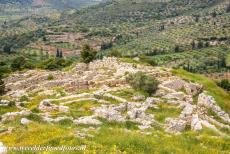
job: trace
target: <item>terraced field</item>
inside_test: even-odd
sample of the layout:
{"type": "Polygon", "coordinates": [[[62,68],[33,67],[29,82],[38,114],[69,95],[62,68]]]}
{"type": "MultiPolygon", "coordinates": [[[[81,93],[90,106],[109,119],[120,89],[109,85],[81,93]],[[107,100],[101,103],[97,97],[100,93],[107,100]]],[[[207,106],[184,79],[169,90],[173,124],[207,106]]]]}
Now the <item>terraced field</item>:
{"type": "Polygon", "coordinates": [[[196,50],[179,53],[166,54],[166,55],[149,56],[148,58],[152,59],[155,62],[159,65],[173,67],[180,67],[184,68],[189,67],[195,71],[196,72],[214,71],[214,72],[218,70],[219,68],[220,61],[225,59],[225,58],[230,51],[228,48],[224,47],[210,47],[212,48],[207,48],[199,50],[196,50]]]}

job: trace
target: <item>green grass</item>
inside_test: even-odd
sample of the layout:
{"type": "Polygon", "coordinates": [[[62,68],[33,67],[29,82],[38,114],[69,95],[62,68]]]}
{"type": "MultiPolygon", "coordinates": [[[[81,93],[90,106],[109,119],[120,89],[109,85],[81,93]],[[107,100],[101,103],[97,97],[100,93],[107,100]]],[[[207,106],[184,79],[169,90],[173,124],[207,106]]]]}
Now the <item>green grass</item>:
{"type": "MultiPolygon", "coordinates": [[[[31,146],[35,145],[54,146],[73,146],[86,145],[88,149],[84,152],[89,154],[94,153],[131,153],[135,154],[156,153],[176,153],[181,154],[188,153],[200,153],[204,154],[209,153],[220,153],[220,151],[224,153],[228,153],[230,149],[230,138],[220,138],[222,137],[215,138],[216,134],[208,129],[203,130],[202,133],[191,132],[187,132],[180,135],[170,135],[162,131],[151,129],[152,135],[146,135],[139,132],[136,128],[135,123],[129,122],[122,124],[114,122],[104,122],[99,131],[89,131],[90,134],[94,135],[94,138],[88,138],[82,139],[74,136],[74,132],[77,130],[81,130],[81,127],[75,127],[68,121],[64,121],[59,124],[49,125],[51,124],[33,122],[27,126],[17,124],[17,128],[10,134],[0,136],[0,140],[7,146],[31,146]],[[69,124],[66,126],[64,125],[69,124]]],[[[77,151],[74,153],[82,153],[82,151],[77,151]]],[[[51,152],[54,153],[59,153],[57,152],[51,152]]]]}
{"type": "Polygon", "coordinates": [[[74,117],[75,118],[77,118],[83,116],[88,116],[93,114],[94,113],[90,110],[91,108],[99,106],[99,103],[95,101],[80,101],[82,102],[77,102],[67,105],[68,107],[69,105],[70,111],[70,115],[74,117]]]}
{"type": "Polygon", "coordinates": [[[192,132],[188,132],[184,134],[175,136],[167,135],[163,132],[155,131],[154,130],[152,135],[147,136],[134,131],[130,132],[125,131],[122,129],[116,128],[112,129],[102,128],[99,134],[95,137],[94,142],[101,144],[108,149],[114,147],[119,151],[130,153],[136,153],[140,154],[149,153],[180,153],[178,154],[187,153],[219,153],[219,151],[225,152],[229,151],[229,139],[219,138],[211,138],[210,135],[204,135],[199,138],[196,137],[197,133],[192,132]]]}
{"type": "Polygon", "coordinates": [[[204,88],[208,93],[209,94],[214,97],[218,104],[221,108],[229,113],[230,113],[230,94],[229,94],[221,88],[217,86],[215,82],[202,75],[191,73],[190,73],[186,71],[181,69],[171,71],[176,75],[182,77],[184,79],[199,83],[200,85],[201,83],[204,87],[204,88]]]}
{"type": "Polygon", "coordinates": [[[65,129],[55,126],[45,124],[37,123],[32,123],[25,128],[21,127],[15,130],[13,133],[2,136],[0,136],[1,141],[3,141],[6,145],[11,146],[27,146],[40,145],[52,139],[59,137],[71,135],[71,131],[66,129],[65,129]]]}
{"type": "Polygon", "coordinates": [[[122,89],[122,90],[111,92],[110,92],[112,95],[120,97],[125,99],[129,101],[134,101],[131,99],[135,96],[140,96],[138,95],[147,96],[149,95],[145,93],[140,91],[137,91],[133,89],[122,89]]]}
{"type": "Polygon", "coordinates": [[[175,117],[175,118],[179,116],[181,111],[180,109],[176,108],[176,106],[167,104],[158,104],[159,109],[157,109],[151,108],[146,111],[149,113],[154,114],[154,118],[158,121],[160,122],[164,122],[167,117],[175,117]]]}
{"type": "Polygon", "coordinates": [[[5,106],[0,106],[0,115],[2,115],[9,112],[16,112],[20,110],[18,109],[14,106],[13,107],[5,106]]]}

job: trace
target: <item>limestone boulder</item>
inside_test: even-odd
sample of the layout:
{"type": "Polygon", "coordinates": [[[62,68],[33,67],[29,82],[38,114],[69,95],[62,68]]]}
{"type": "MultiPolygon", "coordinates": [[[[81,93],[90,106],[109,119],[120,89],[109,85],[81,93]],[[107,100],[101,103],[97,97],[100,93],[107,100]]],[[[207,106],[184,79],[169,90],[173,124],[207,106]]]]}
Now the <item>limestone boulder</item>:
{"type": "Polygon", "coordinates": [[[94,116],[84,116],[86,117],[81,117],[75,120],[74,121],[75,124],[80,125],[78,124],[92,125],[100,125],[103,123],[98,120],[94,118],[97,118],[94,116]]]}
{"type": "Polygon", "coordinates": [[[22,118],[21,120],[21,124],[26,125],[32,122],[26,118],[22,118]]]}
{"type": "Polygon", "coordinates": [[[0,154],[7,154],[7,147],[2,144],[4,143],[0,142],[0,154]]]}
{"type": "Polygon", "coordinates": [[[180,119],[167,118],[165,121],[166,121],[166,131],[172,133],[180,133],[185,130],[187,123],[187,121],[180,119]]]}
{"type": "Polygon", "coordinates": [[[201,121],[198,116],[198,114],[194,114],[192,117],[191,124],[191,129],[195,131],[199,131],[202,130],[202,125],[201,121]]]}

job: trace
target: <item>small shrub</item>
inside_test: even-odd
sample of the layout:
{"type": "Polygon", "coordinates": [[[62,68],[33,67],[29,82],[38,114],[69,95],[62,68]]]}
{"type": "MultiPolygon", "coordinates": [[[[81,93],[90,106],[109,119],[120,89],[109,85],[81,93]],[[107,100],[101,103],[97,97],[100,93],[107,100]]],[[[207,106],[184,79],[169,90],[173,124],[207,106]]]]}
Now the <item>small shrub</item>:
{"type": "Polygon", "coordinates": [[[107,56],[110,57],[122,57],[121,53],[116,50],[110,50],[112,51],[108,52],[107,56]]]}
{"type": "Polygon", "coordinates": [[[0,78],[0,96],[4,94],[5,92],[5,85],[4,81],[0,78]]]}
{"type": "Polygon", "coordinates": [[[28,101],[29,101],[29,98],[28,97],[24,95],[24,96],[21,97],[19,101],[21,102],[28,101]]]}
{"type": "Polygon", "coordinates": [[[51,74],[49,74],[47,78],[47,80],[53,80],[54,78],[55,77],[51,74]]]}
{"type": "Polygon", "coordinates": [[[39,68],[50,70],[59,70],[63,69],[63,68],[71,65],[72,63],[72,61],[71,60],[67,60],[63,58],[51,58],[49,59],[44,61],[40,64],[39,68]]]}
{"type": "Polygon", "coordinates": [[[7,105],[10,107],[14,107],[15,106],[15,102],[13,101],[12,101],[7,105]]]}
{"type": "Polygon", "coordinates": [[[159,82],[154,78],[146,75],[142,72],[137,72],[139,73],[129,75],[127,78],[127,82],[136,90],[138,90],[146,92],[150,95],[155,93],[158,88],[159,82]]]}
{"type": "Polygon", "coordinates": [[[41,118],[39,115],[32,113],[26,117],[27,119],[38,122],[43,122],[42,116],[41,118]]]}
{"type": "Polygon", "coordinates": [[[95,59],[96,57],[96,52],[88,45],[84,45],[83,50],[81,52],[81,58],[84,63],[89,63],[95,59]]]}
{"type": "Polygon", "coordinates": [[[20,56],[18,57],[17,57],[12,61],[11,66],[12,70],[14,71],[18,70],[22,70],[24,67],[26,63],[26,61],[24,57],[20,56]]]}
{"type": "Polygon", "coordinates": [[[230,91],[230,82],[226,79],[222,79],[224,80],[220,80],[222,81],[218,83],[218,86],[228,91],[230,91]]]}

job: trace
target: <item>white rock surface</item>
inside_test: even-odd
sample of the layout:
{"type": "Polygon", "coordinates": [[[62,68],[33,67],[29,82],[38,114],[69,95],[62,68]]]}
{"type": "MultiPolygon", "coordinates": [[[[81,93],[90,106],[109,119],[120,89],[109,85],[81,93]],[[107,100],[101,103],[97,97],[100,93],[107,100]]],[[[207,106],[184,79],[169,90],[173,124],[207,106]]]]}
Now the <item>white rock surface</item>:
{"type": "Polygon", "coordinates": [[[4,143],[0,142],[0,154],[7,154],[7,147],[2,144],[4,143]]]}
{"type": "Polygon", "coordinates": [[[74,121],[75,124],[80,125],[78,124],[92,125],[100,125],[103,123],[98,120],[94,118],[96,117],[94,116],[84,116],[86,117],[81,117],[75,120],[74,121]]]}
{"type": "Polygon", "coordinates": [[[192,116],[191,125],[191,129],[195,131],[200,131],[202,129],[202,125],[200,120],[198,116],[198,114],[196,114],[192,116]]]}
{"type": "Polygon", "coordinates": [[[21,120],[21,124],[26,125],[30,123],[31,123],[31,121],[25,118],[22,118],[21,120]]]}

